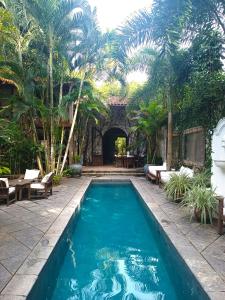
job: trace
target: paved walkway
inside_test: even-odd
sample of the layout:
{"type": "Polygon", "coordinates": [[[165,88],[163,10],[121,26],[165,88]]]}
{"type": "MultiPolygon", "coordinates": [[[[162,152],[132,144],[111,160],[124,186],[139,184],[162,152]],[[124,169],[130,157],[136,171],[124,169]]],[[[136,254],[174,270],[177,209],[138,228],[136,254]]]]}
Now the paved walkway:
{"type": "MultiPolygon", "coordinates": [[[[3,289],[25,260],[30,254],[34,248],[44,235],[52,224],[82,185],[86,178],[80,179],[64,179],[60,187],[55,187],[53,190],[53,195],[46,199],[41,199],[30,201],[19,201],[7,207],[6,205],[0,205],[0,291],[4,290],[3,289]]],[[[39,266],[42,262],[40,259],[39,266]]]]}
{"type": "MultiPolygon", "coordinates": [[[[4,205],[0,205],[0,290],[3,294],[0,296],[0,300],[16,300],[25,299],[22,297],[15,297],[15,295],[25,295],[32,285],[54,246],[59,235],[65,227],[69,217],[76,207],[90,180],[87,176],[79,179],[65,179],[60,187],[54,188],[53,196],[46,199],[31,201],[23,201],[17,202],[7,207],[4,205]],[[21,285],[18,291],[13,279],[20,279],[21,285]],[[21,277],[25,274],[30,277],[21,277]],[[26,279],[29,278],[29,287],[26,279]],[[77,200],[73,197],[77,194],[77,200]]],[[[195,264],[201,263],[200,273],[199,266],[196,266],[196,274],[204,278],[204,272],[210,272],[210,267],[214,274],[206,283],[210,295],[212,299],[219,300],[225,299],[225,236],[219,236],[216,231],[215,227],[208,225],[203,226],[193,221],[190,224],[190,219],[186,211],[175,204],[168,201],[165,196],[164,192],[155,185],[147,182],[145,178],[132,178],[133,182],[138,188],[141,193],[163,227],[167,226],[167,234],[173,231],[173,236],[179,233],[183,237],[190,242],[198,255],[198,259],[191,262],[195,270],[195,264]],[[210,265],[204,264],[205,259],[210,265]]],[[[130,178],[128,177],[110,176],[108,179],[130,178]]],[[[190,251],[187,247],[184,251],[190,251]]]]}

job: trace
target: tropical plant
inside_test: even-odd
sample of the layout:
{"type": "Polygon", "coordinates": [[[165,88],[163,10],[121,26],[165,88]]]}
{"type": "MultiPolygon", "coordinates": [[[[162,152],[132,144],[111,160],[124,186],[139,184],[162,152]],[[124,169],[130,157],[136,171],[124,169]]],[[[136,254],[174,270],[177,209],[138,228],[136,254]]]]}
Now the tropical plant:
{"type": "Polygon", "coordinates": [[[117,155],[125,155],[126,153],[126,138],[122,137],[118,137],[116,141],[115,142],[116,151],[117,155]]]}
{"type": "Polygon", "coordinates": [[[11,174],[11,171],[8,167],[4,166],[0,166],[0,176],[3,175],[7,175],[11,174]]]}
{"type": "Polygon", "coordinates": [[[60,184],[62,179],[62,176],[60,175],[54,175],[53,178],[53,185],[55,185],[55,186],[60,184]]]}
{"type": "Polygon", "coordinates": [[[74,172],[73,171],[72,169],[68,168],[66,169],[64,169],[62,176],[65,177],[72,177],[74,172]]]}
{"type": "Polygon", "coordinates": [[[81,27],[83,31],[83,38],[79,44],[75,48],[74,46],[74,51],[71,56],[74,67],[78,67],[80,80],[80,84],[77,97],[74,100],[75,111],[74,109],[72,122],[66,147],[61,168],[60,171],[60,175],[63,172],[71,144],[72,144],[74,131],[81,102],[83,101],[82,93],[85,81],[85,80],[92,79],[93,77],[101,67],[101,63],[103,59],[102,55],[105,44],[107,40],[107,35],[102,35],[98,27],[96,11],[94,8],[93,12],[89,5],[86,10],[88,14],[84,14],[84,18],[85,20],[81,27]]]}
{"type": "Polygon", "coordinates": [[[139,132],[143,135],[145,136],[147,143],[147,157],[148,161],[152,161],[153,162],[155,157],[156,151],[156,147],[157,131],[165,120],[165,110],[162,104],[158,103],[158,101],[154,100],[146,104],[142,102],[139,106],[139,110],[137,111],[131,111],[129,115],[130,119],[134,122],[134,126],[131,127],[131,132],[139,132]]]}
{"type": "Polygon", "coordinates": [[[209,220],[211,224],[212,222],[213,216],[216,210],[217,204],[215,193],[212,189],[204,187],[205,186],[195,186],[187,192],[183,200],[182,201],[182,205],[188,208],[191,214],[191,219],[194,215],[198,221],[199,219],[201,223],[206,224],[209,220]]]}
{"type": "Polygon", "coordinates": [[[179,203],[190,189],[191,189],[192,185],[192,181],[189,176],[188,176],[185,174],[172,174],[170,180],[166,183],[164,188],[168,197],[169,198],[176,202],[179,201],[179,203]]]}
{"type": "Polygon", "coordinates": [[[54,125],[54,117],[53,112],[54,106],[54,82],[53,73],[54,61],[53,57],[60,43],[67,47],[78,28],[78,19],[80,19],[80,15],[82,14],[82,10],[85,6],[85,1],[76,0],[70,1],[72,0],[59,0],[55,1],[47,0],[49,1],[41,0],[38,1],[32,0],[27,2],[28,12],[33,16],[35,21],[38,25],[40,29],[40,33],[43,41],[47,49],[48,57],[46,69],[47,69],[47,76],[49,91],[50,122],[50,134],[49,138],[50,156],[50,166],[51,170],[55,170],[55,148],[54,125]]]}
{"type": "Polygon", "coordinates": [[[193,186],[199,186],[209,188],[210,186],[210,172],[208,171],[203,171],[201,172],[200,172],[194,175],[193,179],[192,180],[193,186]]]}

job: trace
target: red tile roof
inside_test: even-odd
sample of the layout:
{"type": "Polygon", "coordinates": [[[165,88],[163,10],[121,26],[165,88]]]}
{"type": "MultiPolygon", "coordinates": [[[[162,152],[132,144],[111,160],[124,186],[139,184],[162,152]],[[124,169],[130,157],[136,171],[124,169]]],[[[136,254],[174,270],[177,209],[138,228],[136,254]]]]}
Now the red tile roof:
{"type": "Polygon", "coordinates": [[[107,101],[108,105],[113,106],[126,106],[128,103],[128,99],[124,97],[114,96],[110,96],[112,97],[109,97],[107,101]]]}

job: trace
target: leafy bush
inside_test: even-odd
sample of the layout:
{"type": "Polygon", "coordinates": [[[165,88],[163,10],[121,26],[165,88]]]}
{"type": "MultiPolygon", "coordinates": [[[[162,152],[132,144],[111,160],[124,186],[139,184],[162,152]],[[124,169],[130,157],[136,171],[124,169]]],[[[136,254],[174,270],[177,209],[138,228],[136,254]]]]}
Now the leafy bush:
{"type": "Polygon", "coordinates": [[[11,174],[11,170],[9,168],[4,166],[0,166],[0,175],[10,175],[11,174]]]}
{"type": "Polygon", "coordinates": [[[64,170],[62,176],[65,177],[72,177],[73,175],[73,170],[69,168],[68,168],[64,170]]]}
{"type": "Polygon", "coordinates": [[[179,174],[173,174],[168,182],[166,183],[165,188],[166,193],[168,197],[169,198],[175,201],[178,201],[182,199],[186,192],[190,190],[192,183],[191,179],[185,174],[177,175],[179,174]]]}
{"type": "Polygon", "coordinates": [[[53,185],[59,185],[61,182],[62,176],[60,175],[54,175],[53,180],[53,185]]]}
{"type": "Polygon", "coordinates": [[[208,220],[212,223],[212,217],[214,212],[215,212],[217,205],[214,191],[205,187],[201,186],[194,186],[193,188],[186,193],[184,198],[182,201],[182,205],[187,207],[190,210],[191,214],[191,219],[194,215],[197,219],[200,218],[200,223],[206,224],[208,220]]]}

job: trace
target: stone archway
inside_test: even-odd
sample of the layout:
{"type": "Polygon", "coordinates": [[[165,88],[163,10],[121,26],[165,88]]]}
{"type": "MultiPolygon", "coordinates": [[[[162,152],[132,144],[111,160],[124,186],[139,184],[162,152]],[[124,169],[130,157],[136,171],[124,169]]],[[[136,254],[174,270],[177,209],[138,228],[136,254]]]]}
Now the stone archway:
{"type": "Polygon", "coordinates": [[[115,153],[115,142],[118,137],[125,137],[127,140],[127,144],[128,142],[128,137],[125,131],[120,128],[115,127],[107,130],[103,136],[102,141],[103,164],[113,164],[115,153]]]}

